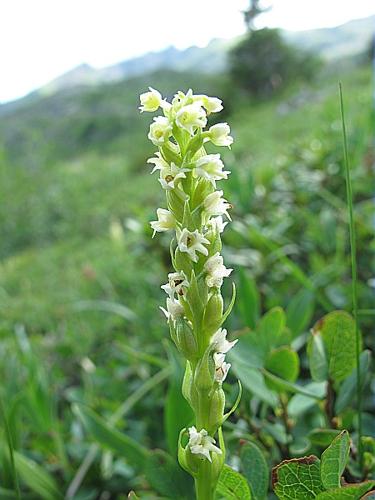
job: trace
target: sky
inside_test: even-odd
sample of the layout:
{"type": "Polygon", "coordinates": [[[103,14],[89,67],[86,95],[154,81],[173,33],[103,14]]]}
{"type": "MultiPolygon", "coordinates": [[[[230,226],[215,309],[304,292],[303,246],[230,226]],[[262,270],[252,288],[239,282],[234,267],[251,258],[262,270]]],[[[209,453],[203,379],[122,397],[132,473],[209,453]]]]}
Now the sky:
{"type": "MultiPolygon", "coordinates": [[[[84,62],[95,67],[104,67],[147,52],[159,50],[171,45],[182,49],[193,45],[204,46],[213,38],[231,38],[244,32],[242,11],[249,4],[246,0],[0,0],[0,102],[16,99],[45,84],[61,74],[84,62]]],[[[349,20],[375,14],[375,0],[272,0],[264,0],[264,5],[274,5],[271,10],[259,18],[258,25],[294,30],[302,30],[339,25],[349,20]]]]}

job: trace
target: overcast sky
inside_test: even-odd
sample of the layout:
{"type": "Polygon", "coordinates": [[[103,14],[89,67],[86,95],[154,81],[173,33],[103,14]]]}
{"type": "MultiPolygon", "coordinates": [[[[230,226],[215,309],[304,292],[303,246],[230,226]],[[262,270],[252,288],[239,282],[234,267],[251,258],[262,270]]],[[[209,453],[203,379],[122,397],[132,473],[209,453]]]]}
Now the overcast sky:
{"type": "MultiPolygon", "coordinates": [[[[57,76],[84,62],[96,67],[102,67],[153,50],[159,50],[171,45],[183,48],[193,45],[205,46],[214,37],[230,38],[244,32],[243,16],[240,11],[248,5],[248,0],[0,0],[0,69],[0,102],[17,98],[45,84],[57,76]]],[[[259,24],[293,30],[301,30],[338,25],[350,20],[375,14],[375,0],[272,0],[273,9],[259,19],[259,24]]]]}

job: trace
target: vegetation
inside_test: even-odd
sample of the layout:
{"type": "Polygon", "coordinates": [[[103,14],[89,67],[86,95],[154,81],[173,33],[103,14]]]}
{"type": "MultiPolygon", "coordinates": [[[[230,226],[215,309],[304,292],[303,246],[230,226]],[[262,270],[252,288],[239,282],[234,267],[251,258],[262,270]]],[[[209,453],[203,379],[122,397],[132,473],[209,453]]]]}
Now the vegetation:
{"type": "MultiPolygon", "coordinates": [[[[176,458],[178,431],[192,422],[190,410],[180,391],[184,366],[168,337],[162,314],[157,311],[164,297],[160,285],[170,271],[169,238],[150,239],[155,206],[162,206],[162,196],[143,160],[154,153],[145,136],[148,119],[138,115],[138,94],[150,85],[171,98],[176,88],[193,88],[196,92],[225,96],[227,118],[236,143],[222,155],[231,173],[225,193],[233,204],[233,222],[224,235],[224,257],[237,286],[237,304],[225,325],[232,338],[241,338],[229,355],[232,368],[224,384],[229,410],[237,398],[236,377],[242,382],[243,392],[239,408],[224,424],[227,451],[225,467],[217,488],[218,498],[273,498],[269,472],[273,466],[273,491],[281,498],[340,498],[345,488],[346,498],[360,499],[373,487],[375,435],[374,384],[370,374],[373,320],[373,115],[370,65],[346,60],[322,69],[313,82],[294,81],[266,102],[235,93],[228,77],[165,72],[92,88],[74,89],[46,97],[36,97],[0,112],[0,200],[0,373],[1,379],[0,498],[59,499],[125,498],[132,489],[131,498],[193,498],[191,478],[178,467],[176,458]],[[351,262],[341,124],[337,82],[343,82],[357,249],[358,326],[361,334],[359,371],[362,396],[362,440],[359,436],[357,404],[358,395],[355,343],[356,325],[353,319],[351,262]],[[310,476],[310,494],[291,491],[287,479],[289,470],[296,472],[300,485],[310,476]],[[234,481],[239,484],[237,492],[230,488],[234,481]]],[[[223,285],[224,302],[230,301],[230,283],[223,285]]]]}

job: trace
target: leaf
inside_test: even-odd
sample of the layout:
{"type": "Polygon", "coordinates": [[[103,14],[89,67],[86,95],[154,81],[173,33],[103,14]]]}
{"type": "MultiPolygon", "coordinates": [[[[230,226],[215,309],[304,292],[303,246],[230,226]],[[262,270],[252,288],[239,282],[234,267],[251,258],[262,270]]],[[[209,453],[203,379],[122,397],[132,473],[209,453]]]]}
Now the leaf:
{"type": "Polygon", "coordinates": [[[325,448],[330,445],[333,439],[340,434],[340,431],[335,429],[314,429],[307,435],[312,445],[323,447],[325,448]]]}
{"type": "MultiPolygon", "coordinates": [[[[355,398],[357,391],[357,371],[355,366],[350,375],[344,380],[340,386],[337,394],[337,398],[335,402],[335,413],[339,414],[351,404],[355,398]]],[[[368,350],[364,350],[360,355],[360,384],[362,388],[365,381],[366,376],[369,370],[371,359],[371,352],[368,350]]]]}
{"type": "Polygon", "coordinates": [[[260,343],[256,332],[252,331],[240,337],[235,350],[230,351],[229,357],[235,358],[239,360],[243,363],[252,368],[263,368],[266,357],[266,353],[263,347],[260,343]]]}
{"type": "MultiPolygon", "coordinates": [[[[291,382],[295,382],[299,373],[299,359],[298,354],[289,347],[285,346],[274,350],[270,353],[265,363],[265,367],[268,371],[284,380],[291,382]]],[[[285,385],[270,380],[266,380],[268,387],[274,390],[281,392],[285,390],[285,385]]]]}
{"type": "Polygon", "coordinates": [[[181,428],[186,427],[192,422],[193,414],[190,406],[182,394],[181,389],[183,378],[183,370],[181,366],[177,351],[171,344],[168,344],[169,348],[168,351],[170,363],[172,367],[172,375],[170,378],[170,383],[166,399],[164,415],[164,423],[167,441],[169,450],[172,456],[177,456],[177,446],[178,438],[181,428]]]}
{"type": "Polygon", "coordinates": [[[17,471],[24,482],[31,490],[40,496],[40,498],[47,500],[52,500],[63,499],[63,495],[60,493],[60,489],[57,485],[53,477],[43,468],[34,461],[24,456],[15,450],[14,453],[15,463],[17,471]]]}
{"type": "MultiPolygon", "coordinates": [[[[288,407],[288,414],[292,417],[298,417],[302,415],[308,411],[316,404],[316,400],[303,394],[296,394],[289,400],[288,407]]],[[[316,382],[311,382],[303,386],[303,389],[321,399],[325,396],[326,392],[326,383],[316,382]]],[[[327,445],[331,442],[329,441],[327,445]]]]}
{"type": "Polygon", "coordinates": [[[266,313],[260,320],[256,328],[257,333],[259,336],[262,343],[265,347],[267,351],[273,347],[277,345],[280,338],[285,327],[286,318],[283,309],[279,307],[275,307],[266,313]]]}
{"type": "Polygon", "coordinates": [[[303,287],[289,302],[286,311],[286,325],[291,331],[294,338],[304,331],[310,323],[314,310],[315,300],[315,296],[313,292],[303,287]]]}
{"type": "Polygon", "coordinates": [[[278,385],[279,387],[288,392],[300,394],[313,399],[314,400],[320,400],[324,398],[312,391],[310,392],[304,388],[304,386],[287,381],[269,372],[265,369],[262,369],[261,371],[267,380],[278,385]]]}
{"type": "Polygon", "coordinates": [[[272,485],[275,492],[279,499],[284,500],[307,500],[314,499],[318,493],[322,492],[324,489],[320,476],[320,461],[315,455],[294,459],[284,461],[272,469],[272,485]]]}
{"type": "MultiPolygon", "coordinates": [[[[258,368],[254,368],[248,365],[243,359],[233,352],[229,358],[232,363],[232,368],[234,372],[240,380],[243,386],[247,389],[254,395],[274,408],[278,404],[278,400],[276,396],[266,385],[262,374],[258,368]]],[[[238,347],[236,347],[235,351],[239,351],[238,347]]]]}
{"type": "Polygon", "coordinates": [[[317,322],[313,329],[313,335],[320,335],[324,343],[327,356],[328,366],[328,375],[334,381],[338,382],[349,376],[355,365],[356,348],[355,333],[355,323],[351,315],[344,311],[333,311],[325,316],[317,322]]]}
{"type": "Polygon", "coordinates": [[[335,438],[327,449],[323,453],[321,457],[321,476],[322,482],[325,488],[328,489],[340,487],[340,480],[347,463],[349,456],[350,440],[348,432],[344,430],[335,438]]]}
{"type": "Polygon", "coordinates": [[[255,281],[251,278],[247,276],[244,270],[241,267],[239,270],[239,299],[237,302],[241,315],[244,324],[254,329],[260,315],[260,302],[259,293],[257,289],[255,281]]]}
{"type": "Polygon", "coordinates": [[[132,466],[139,469],[142,469],[149,450],[142,446],[137,442],[106,423],[104,419],[97,414],[91,409],[75,403],[73,406],[73,411],[79,418],[88,432],[90,433],[101,446],[114,452],[125,459],[132,466]]]}
{"type": "Polygon", "coordinates": [[[224,465],[218,481],[217,488],[216,490],[219,494],[224,496],[225,500],[251,500],[252,498],[249,488],[245,478],[239,473],[235,471],[230,467],[226,465],[224,465]]]}
{"type": "Polygon", "coordinates": [[[313,335],[308,344],[307,352],[308,356],[310,372],[313,380],[317,382],[322,382],[328,380],[328,362],[324,344],[321,335],[313,335]]]}
{"type": "Polygon", "coordinates": [[[189,475],[182,470],[169,454],[162,450],[155,450],[150,452],[145,465],[145,471],[146,477],[151,486],[160,494],[169,498],[187,499],[192,497],[193,489],[193,482],[189,475]]]}
{"type": "Polygon", "coordinates": [[[242,471],[250,486],[252,497],[256,500],[265,500],[267,497],[269,482],[269,474],[267,462],[258,446],[251,442],[248,442],[242,446],[240,454],[242,471]]]}
{"type": "Polygon", "coordinates": [[[344,486],[345,487],[332,489],[321,493],[316,497],[316,500],[359,500],[362,498],[372,498],[367,496],[363,497],[363,495],[373,488],[375,487],[375,481],[366,481],[366,482],[344,486]]]}

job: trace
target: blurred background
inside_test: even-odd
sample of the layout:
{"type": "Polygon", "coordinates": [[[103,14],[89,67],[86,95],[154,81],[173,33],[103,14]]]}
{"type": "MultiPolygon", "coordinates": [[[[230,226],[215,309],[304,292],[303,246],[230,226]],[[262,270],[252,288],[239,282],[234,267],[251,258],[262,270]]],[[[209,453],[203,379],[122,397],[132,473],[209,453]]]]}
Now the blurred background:
{"type": "MultiPolygon", "coordinates": [[[[144,490],[147,498],[156,498],[150,483],[125,458],[99,448],[84,428],[76,403],[83,404],[146,447],[175,451],[176,435],[188,412],[175,381],[182,375],[179,361],[169,343],[167,327],[158,307],[165,299],[160,287],[169,271],[169,236],[151,237],[150,223],[158,206],[164,206],[163,194],[145,161],[154,151],[146,137],[151,115],[138,113],[139,95],[151,85],[169,99],[180,89],[221,97],[225,106],[218,119],[229,123],[236,143],[221,155],[232,174],[224,189],[233,206],[233,223],[224,235],[224,257],[239,288],[238,299],[228,327],[232,332],[252,325],[255,318],[276,305],[284,308],[302,349],[312,324],[328,310],[351,308],[351,275],[346,212],[338,81],[343,83],[358,237],[359,299],[361,310],[374,308],[374,88],[373,75],[375,8],[373,0],[350,2],[314,0],[232,1],[79,1],[2,1],[0,43],[0,312],[0,397],[15,449],[24,498],[59,498],[54,488],[65,498],[94,499],[125,498],[129,489],[144,490]]],[[[6,433],[0,433],[0,498],[13,498],[11,467],[6,450],[6,433]]],[[[366,344],[371,344],[371,315],[360,318],[366,344]]],[[[243,424],[249,414],[250,392],[243,402],[243,424]]],[[[229,401],[233,396],[234,377],[228,380],[229,401]]],[[[368,416],[368,429],[375,423],[368,416]]]]}

